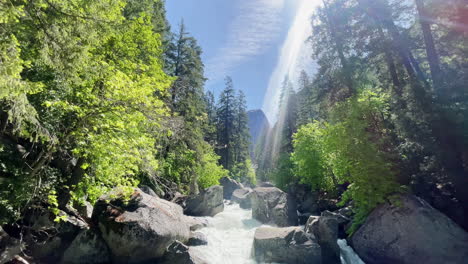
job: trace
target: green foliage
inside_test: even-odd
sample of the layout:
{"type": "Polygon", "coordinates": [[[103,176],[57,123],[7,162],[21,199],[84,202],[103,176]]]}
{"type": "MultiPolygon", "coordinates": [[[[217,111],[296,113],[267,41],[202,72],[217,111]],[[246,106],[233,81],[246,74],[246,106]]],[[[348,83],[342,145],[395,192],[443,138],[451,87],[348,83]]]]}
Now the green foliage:
{"type": "Polygon", "coordinates": [[[36,199],[51,202],[50,195],[56,195],[59,203],[68,201],[64,194],[71,193],[76,200],[86,198],[92,201],[114,186],[135,186],[138,182],[135,176],[143,171],[150,173],[158,168],[154,146],[161,119],[167,112],[163,101],[155,95],[165,93],[173,80],[163,72],[161,35],[154,30],[154,13],[143,11],[127,16],[134,3],[129,1],[102,1],[89,2],[77,1],[36,1],[22,7],[19,2],[1,3],[0,56],[0,101],[2,120],[2,146],[11,150],[12,158],[1,160],[7,178],[0,183],[2,189],[13,189],[20,194],[12,196],[2,192],[1,197],[2,204],[18,213],[27,202],[36,199]],[[20,153],[9,147],[16,144],[29,151],[20,153]]]}
{"type": "Polygon", "coordinates": [[[327,170],[326,152],[324,148],[328,123],[323,124],[317,121],[315,121],[299,128],[298,132],[294,136],[293,145],[294,143],[294,151],[291,156],[291,159],[294,164],[294,174],[299,177],[301,183],[309,184],[314,190],[330,190],[335,187],[327,170]]]}
{"type": "Polygon", "coordinates": [[[252,165],[249,156],[249,143],[250,136],[248,128],[248,120],[246,106],[245,96],[241,90],[236,94],[231,77],[226,77],[226,88],[221,92],[216,113],[217,121],[217,151],[221,158],[220,162],[230,173],[230,177],[234,178],[240,181],[253,182],[251,169],[252,165]]]}
{"type": "Polygon", "coordinates": [[[288,191],[288,187],[292,184],[296,183],[295,182],[293,171],[293,164],[290,157],[290,153],[285,152],[281,153],[280,153],[276,163],[277,164],[275,168],[271,173],[270,177],[274,182],[277,187],[285,191],[288,191]]]}
{"type": "Polygon", "coordinates": [[[219,180],[223,177],[228,175],[228,171],[224,169],[221,165],[218,165],[219,156],[215,154],[211,146],[206,143],[205,152],[198,164],[196,171],[198,177],[198,181],[199,187],[203,188],[207,188],[213,185],[219,184],[219,180]]]}
{"type": "Polygon", "coordinates": [[[313,189],[318,190],[322,189],[329,190],[338,184],[349,183],[349,187],[342,196],[342,204],[350,200],[354,201],[356,214],[350,232],[354,231],[362,223],[373,208],[384,202],[389,195],[399,190],[399,186],[396,181],[397,170],[392,162],[392,153],[387,144],[389,139],[383,124],[388,115],[388,95],[380,91],[363,90],[357,95],[338,105],[332,115],[333,124],[314,122],[300,128],[294,139],[294,152],[292,157],[295,167],[295,171],[301,182],[309,184],[313,189]]]}

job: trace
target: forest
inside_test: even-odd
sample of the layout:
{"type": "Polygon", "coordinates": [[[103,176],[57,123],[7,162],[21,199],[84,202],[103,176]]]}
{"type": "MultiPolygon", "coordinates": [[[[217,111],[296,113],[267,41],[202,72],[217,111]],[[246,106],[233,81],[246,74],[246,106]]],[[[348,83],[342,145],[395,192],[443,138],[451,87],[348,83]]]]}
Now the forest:
{"type": "Polygon", "coordinates": [[[226,86],[217,103],[210,92],[205,93],[201,49],[194,38],[187,32],[183,23],[174,31],[166,21],[164,7],[162,1],[94,1],[90,3],[79,1],[35,1],[31,2],[7,1],[1,4],[1,131],[1,223],[19,220],[25,208],[35,203],[45,203],[52,209],[63,209],[70,203],[94,202],[98,197],[116,186],[134,186],[145,183],[164,196],[174,189],[184,193],[198,192],[198,186],[207,187],[217,183],[221,177],[229,175],[240,180],[255,181],[248,154],[248,134],[245,98],[241,91],[236,91],[230,78],[226,77],[226,86]]]}
{"type": "MultiPolygon", "coordinates": [[[[297,200],[313,197],[319,202],[333,203],[323,208],[351,208],[351,224],[346,226],[344,237],[352,237],[375,209],[404,195],[416,195],[468,232],[468,43],[468,4],[463,0],[323,0],[310,19],[312,33],[306,41],[318,68],[314,76],[304,69],[297,81],[284,76],[276,121],[262,131],[256,145],[251,146],[247,100],[242,87],[236,88],[236,79],[226,76],[219,95],[205,89],[206,76],[201,47],[183,20],[176,26],[168,23],[164,0],[0,0],[0,225],[10,236],[19,238],[31,233],[30,214],[39,208],[51,213],[54,224],[66,221],[66,215],[78,215],[75,210],[96,203],[93,214],[104,196],[117,187],[127,196],[143,186],[163,200],[174,201],[181,197],[195,197],[220,184],[227,188],[222,179],[231,179],[246,187],[273,185],[297,200]]],[[[387,263],[363,256],[366,263],[387,263]]],[[[40,240],[41,234],[32,233],[33,241],[40,240]]]]}

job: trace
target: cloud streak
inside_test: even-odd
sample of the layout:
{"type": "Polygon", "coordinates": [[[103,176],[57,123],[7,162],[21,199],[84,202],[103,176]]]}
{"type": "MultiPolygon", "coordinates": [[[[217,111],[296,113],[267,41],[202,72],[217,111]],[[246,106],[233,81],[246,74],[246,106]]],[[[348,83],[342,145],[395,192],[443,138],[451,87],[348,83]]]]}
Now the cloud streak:
{"type": "Polygon", "coordinates": [[[225,45],[217,51],[216,56],[208,60],[206,64],[206,75],[209,79],[209,82],[216,82],[220,80],[230,73],[235,68],[252,57],[262,53],[278,35],[281,21],[280,13],[285,3],[285,0],[238,0],[239,4],[236,11],[237,15],[229,27],[227,41],[225,45]]]}

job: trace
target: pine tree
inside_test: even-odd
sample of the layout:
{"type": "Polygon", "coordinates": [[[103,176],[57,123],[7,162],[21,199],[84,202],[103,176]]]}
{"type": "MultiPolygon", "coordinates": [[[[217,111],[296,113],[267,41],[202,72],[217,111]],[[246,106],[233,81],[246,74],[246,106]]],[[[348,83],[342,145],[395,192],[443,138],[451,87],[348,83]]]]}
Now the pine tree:
{"type": "Polygon", "coordinates": [[[234,137],[234,132],[236,116],[235,114],[236,112],[235,92],[232,80],[228,75],[225,79],[225,88],[221,93],[219,98],[217,110],[217,121],[218,143],[217,150],[218,148],[218,153],[221,157],[220,162],[227,170],[231,170],[235,164],[234,165],[233,158],[234,154],[233,151],[234,137]]]}

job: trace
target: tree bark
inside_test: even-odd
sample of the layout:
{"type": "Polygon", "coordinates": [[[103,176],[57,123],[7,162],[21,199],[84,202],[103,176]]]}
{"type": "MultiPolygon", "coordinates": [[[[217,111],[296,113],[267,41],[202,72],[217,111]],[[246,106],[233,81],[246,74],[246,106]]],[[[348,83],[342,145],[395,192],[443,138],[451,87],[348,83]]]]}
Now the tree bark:
{"type": "Polygon", "coordinates": [[[442,78],[440,66],[440,61],[436,50],[432,33],[430,27],[429,19],[429,15],[424,5],[423,1],[419,0],[415,0],[415,1],[419,16],[419,22],[420,22],[425,44],[427,57],[430,67],[434,90],[439,90],[442,86],[442,78]]]}

